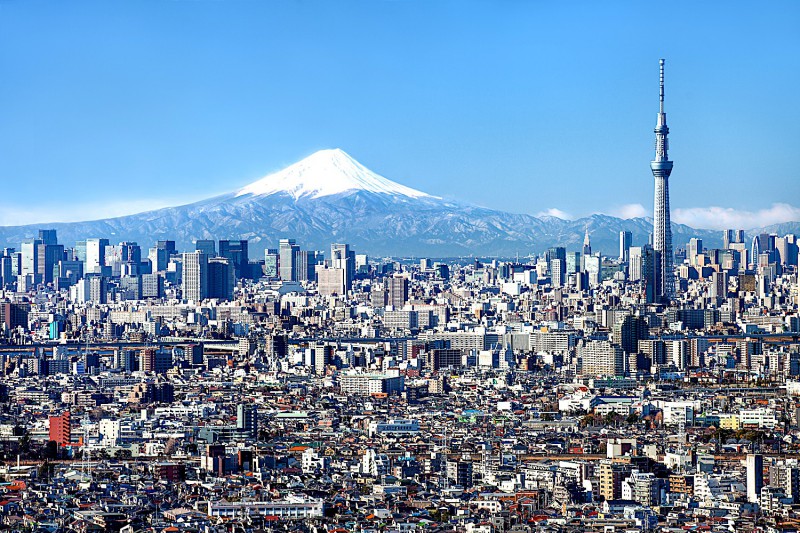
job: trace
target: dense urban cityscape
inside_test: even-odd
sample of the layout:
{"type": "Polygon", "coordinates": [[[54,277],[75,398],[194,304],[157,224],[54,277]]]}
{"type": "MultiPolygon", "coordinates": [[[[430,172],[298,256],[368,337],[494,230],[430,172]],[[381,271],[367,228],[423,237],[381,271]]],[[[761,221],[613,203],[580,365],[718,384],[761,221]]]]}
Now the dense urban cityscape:
{"type": "Polygon", "coordinates": [[[2,252],[1,357],[2,528],[15,531],[329,531],[463,531],[469,533],[548,531],[796,531],[800,520],[800,335],[797,236],[723,231],[723,248],[706,248],[698,237],[673,250],[669,211],[667,139],[663,60],[653,175],[656,213],[651,243],[634,243],[630,231],[619,233],[619,254],[609,257],[593,251],[588,229],[581,250],[552,247],[545,254],[525,259],[370,258],[344,243],[332,243],[329,251],[307,250],[292,238],[283,238],[260,257],[251,257],[247,240],[196,240],[193,250],[178,250],[175,241],[161,239],[148,249],[135,242],[113,243],[105,236],[63,245],[54,229],[40,229],[37,236],[2,252]]]}
{"type": "Polygon", "coordinates": [[[724,532],[793,533],[800,531],[800,235],[794,107],[786,95],[796,88],[797,11],[737,6],[632,6],[517,2],[50,2],[0,2],[0,176],[5,186],[0,214],[0,532],[21,533],[634,533],[724,532]],[[331,142],[363,152],[413,189],[370,170],[331,142]],[[284,167],[243,187],[235,180],[266,162],[284,167]],[[286,159],[319,150],[287,167],[286,159]]]}

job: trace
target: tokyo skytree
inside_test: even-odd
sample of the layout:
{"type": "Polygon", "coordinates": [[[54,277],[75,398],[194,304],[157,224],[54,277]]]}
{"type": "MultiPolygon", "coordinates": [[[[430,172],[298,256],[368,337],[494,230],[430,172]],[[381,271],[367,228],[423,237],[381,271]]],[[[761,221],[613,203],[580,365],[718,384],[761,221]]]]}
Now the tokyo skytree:
{"type": "Polygon", "coordinates": [[[657,119],[655,149],[655,157],[651,164],[651,169],[655,180],[653,248],[657,252],[655,290],[658,299],[668,303],[674,296],[674,276],[672,238],[670,216],[669,189],[669,179],[674,163],[668,159],[668,136],[669,130],[664,109],[664,69],[665,59],[660,59],[660,108],[657,119]]]}

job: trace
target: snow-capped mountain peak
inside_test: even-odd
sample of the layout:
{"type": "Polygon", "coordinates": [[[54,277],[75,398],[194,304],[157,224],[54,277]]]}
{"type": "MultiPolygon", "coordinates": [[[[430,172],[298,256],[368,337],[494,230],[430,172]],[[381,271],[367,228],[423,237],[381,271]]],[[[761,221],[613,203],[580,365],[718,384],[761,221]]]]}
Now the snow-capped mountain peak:
{"type": "Polygon", "coordinates": [[[375,193],[414,198],[432,197],[430,195],[394,182],[368,169],[341,149],[327,149],[318,151],[302,160],[280,171],[268,175],[252,183],[237,191],[236,196],[252,195],[257,196],[266,196],[281,193],[285,193],[296,199],[303,197],[317,198],[339,194],[344,192],[361,190],[375,193]]]}

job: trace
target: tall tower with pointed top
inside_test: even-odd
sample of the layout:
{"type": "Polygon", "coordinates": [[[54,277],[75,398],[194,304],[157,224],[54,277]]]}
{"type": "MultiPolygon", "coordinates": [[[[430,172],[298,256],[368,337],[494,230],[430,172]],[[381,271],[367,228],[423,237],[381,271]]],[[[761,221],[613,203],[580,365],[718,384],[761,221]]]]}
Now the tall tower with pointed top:
{"type": "Polygon", "coordinates": [[[659,258],[656,271],[656,295],[661,300],[667,302],[674,297],[674,278],[673,255],[670,215],[669,190],[669,179],[674,163],[668,159],[668,129],[664,107],[664,69],[665,59],[660,59],[660,107],[654,132],[656,136],[655,147],[655,157],[651,164],[651,168],[655,181],[653,246],[659,258]]]}

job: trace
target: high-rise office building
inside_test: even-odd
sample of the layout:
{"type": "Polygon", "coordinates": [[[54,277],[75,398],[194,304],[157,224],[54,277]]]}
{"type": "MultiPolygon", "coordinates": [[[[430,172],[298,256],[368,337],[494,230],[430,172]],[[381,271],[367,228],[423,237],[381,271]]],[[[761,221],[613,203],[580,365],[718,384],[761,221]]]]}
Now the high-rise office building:
{"type": "Polygon", "coordinates": [[[86,264],[84,270],[85,273],[102,273],[102,267],[105,266],[105,251],[109,243],[108,239],[102,238],[86,239],[86,264]]]}
{"type": "Polygon", "coordinates": [[[229,259],[234,269],[235,278],[239,279],[245,276],[248,272],[249,259],[248,240],[219,240],[219,256],[229,259]]]}
{"type": "Polygon", "coordinates": [[[25,276],[30,275],[33,277],[34,283],[38,281],[39,268],[38,259],[39,261],[38,246],[42,244],[42,241],[35,239],[31,239],[21,243],[22,262],[20,275],[25,276]]]}
{"type": "Polygon", "coordinates": [[[142,298],[160,298],[163,296],[164,288],[164,279],[163,275],[156,273],[146,274],[141,276],[142,280],[142,298]]]}
{"type": "Polygon", "coordinates": [[[777,263],[783,267],[798,265],[798,249],[797,236],[790,234],[783,237],[779,237],[775,239],[775,259],[777,263]]]}
{"type": "Polygon", "coordinates": [[[136,242],[122,242],[117,245],[110,245],[105,247],[104,256],[104,265],[110,268],[111,275],[117,277],[124,275],[137,275],[141,261],[141,249],[136,242]]]}
{"type": "Polygon", "coordinates": [[[387,304],[399,309],[404,306],[408,299],[408,279],[404,276],[396,274],[386,279],[387,297],[387,304]]]}
{"type": "Polygon", "coordinates": [[[659,264],[656,292],[658,299],[662,301],[668,301],[674,297],[674,278],[673,255],[669,195],[669,179],[674,163],[668,159],[668,136],[669,130],[664,109],[664,67],[665,59],[660,59],[660,108],[657,119],[657,125],[654,131],[656,135],[656,144],[655,157],[651,164],[651,168],[655,181],[654,210],[654,249],[658,254],[659,264]]]}
{"type": "Polygon", "coordinates": [[[723,233],[724,248],[726,249],[730,248],[730,245],[734,243],[744,243],[744,230],[726,229],[723,233]]]}
{"type": "Polygon", "coordinates": [[[207,264],[207,279],[208,289],[205,291],[208,298],[214,298],[222,300],[232,300],[235,282],[233,266],[229,259],[221,257],[209,258],[207,264]]]}
{"type": "Polygon", "coordinates": [[[623,230],[619,234],[619,260],[622,262],[629,262],[629,251],[631,247],[632,243],[632,232],[623,230]]]}
{"type": "Polygon", "coordinates": [[[338,295],[342,295],[346,294],[346,271],[342,268],[334,268],[321,265],[317,267],[316,274],[319,294],[325,296],[338,295]]]}
{"type": "Polygon", "coordinates": [[[546,255],[546,259],[548,263],[554,259],[559,259],[566,260],[566,249],[563,247],[552,247],[548,249],[546,255]]]}
{"type": "Polygon", "coordinates": [[[198,251],[204,253],[209,257],[217,257],[216,245],[216,241],[211,239],[200,239],[195,241],[195,251],[198,251]]]}
{"type": "Polygon", "coordinates": [[[76,241],[75,245],[72,250],[72,257],[68,259],[71,259],[81,261],[85,267],[86,259],[86,249],[87,251],[86,239],[81,241],[76,241]]]}
{"type": "Polygon", "coordinates": [[[657,262],[656,259],[657,254],[649,244],[641,247],[630,247],[628,278],[631,281],[642,281],[644,285],[646,303],[654,303],[656,299],[657,262]]]}
{"type": "MultiPolygon", "coordinates": [[[[58,262],[64,259],[64,249],[63,245],[42,243],[36,246],[37,260],[37,280],[46,284],[54,282],[54,269],[58,262]]],[[[46,230],[54,232],[56,230],[46,230]]]]}
{"type": "Polygon", "coordinates": [[[355,252],[351,250],[348,244],[331,244],[331,256],[329,265],[331,268],[344,270],[345,274],[345,290],[352,290],[352,284],[355,274],[355,252]]]}
{"type": "Polygon", "coordinates": [[[571,274],[575,274],[581,270],[581,252],[568,252],[566,256],[566,271],[567,275],[571,274]]]}
{"type": "Polygon", "coordinates": [[[767,254],[766,259],[767,263],[775,262],[775,247],[777,235],[773,235],[762,233],[754,236],[752,241],[750,258],[752,266],[756,267],[760,265],[761,258],[763,254],[767,254]]]}
{"type": "Polygon", "coordinates": [[[702,239],[696,238],[691,238],[687,246],[687,257],[690,265],[697,265],[697,256],[703,253],[703,243],[702,239]]]}
{"type": "Polygon", "coordinates": [[[612,330],[612,339],[614,343],[618,345],[628,354],[634,354],[638,352],[638,341],[649,339],[649,326],[647,322],[643,317],[631,315],[627,315],[615,321],[612,330]]]}
{"type": "Polygon", "coordinates": [[[275,279],[279,277],[279,254],[278,249],[265,249],[264,276],[271,279],[275,279]]]}
{"type": "Polygon", "coordinates": [[[311,257],[308,255],[315,253],[303,250],[297,252],[295,264],[294,280],[299,281],[307,281],[310,279],[315,279],[315,274],[309,277],[309,265],[313,264],[315,256],[311,257]]]}
{"type": "Polygon", "coordinates": [[[357,254],[355,257],[355,265],[356,271],[360,274],[367,274],[369,271],[369,265],[368,256],[365,254],[357,254]]]}
{"type": "Polygon", "coordinates": [[[725,272],[714,272],[712,274],[710,290],[710,296],[713,298],[723,299],[727,298],[728,286],[728,274],[725,272]]]}
{"type": "Polygon", "coordinates": [[[161,249],[168,251],[170,255],[174,255],[176,252],[176,245],[174,240],[158,240],[156,244],[156,248],[161,249]]]}
{"type": "Polygon", "coordinates": [[[54,229],[40,229],[38,233],[38,240],[42,241],[43,244],[48,245],[57,245],[57,231],[54,229]]]}
{"type": "Polygon", "coordinates": [[[566,261],[559,258],[550,259],[551,283],[553,287],[561,287],[565,285],[566,277],[566,261]]]}
{"type": "Polygon", "coordinates": [[[279,276],[282,281],[297,281],[295,269],[297,261],[297,257],[300,251],[299,247],[294,239],[281,239],[279,243],[279,276]]]}
{"type": "Polygon", "coordinates": [[[161,240],[156,242],[156,246],[150,249],[148,257],[151,263],[151,268],[153,272],[164,272],[167,268],[171,257],[176,254],[175,241],[169,240],[161,240]]]}
{"type": "Polygon", "coordinates": [[[599,253],[595,255],[584,256],[584,268],[588,275],[588,281],[590,286],[597,286],[603,281],[602,260],[599,253]]]}
{"type": "Polygon", "coordinates": [[[4,254],[0,259],[0,289],[9,287],[17,279],[13,272],[12,256],[4,254]]]}
{"type": "Polygon", "coordinates": [[[292,280],[297,281],[312,281],[316,280],[316,270],[318,265],[324,264],[324,254],[317,251],[297,250],[294,255],[294,261],[293,276],[292,280]]]}
{"type": "Polygon", "coordinates": [[[85,275],[84,279],[79,281],[86,283],[84,295],[85,293],[88,297],[88,301],[102,304],[107,302],[108,291],[107,278],[106,278],[99,274],[91,274],[85,275]]]}
{"type": "Polygon", "coordinates": [[[207,298],[208,285],[207,281],[208,273],[208,256],[201,252],[196,252],[190,253],[182,253],[182,260],[183,269],[182,278],[182,290],[183,298],[187,300],[200,301],[207,298]]]}

